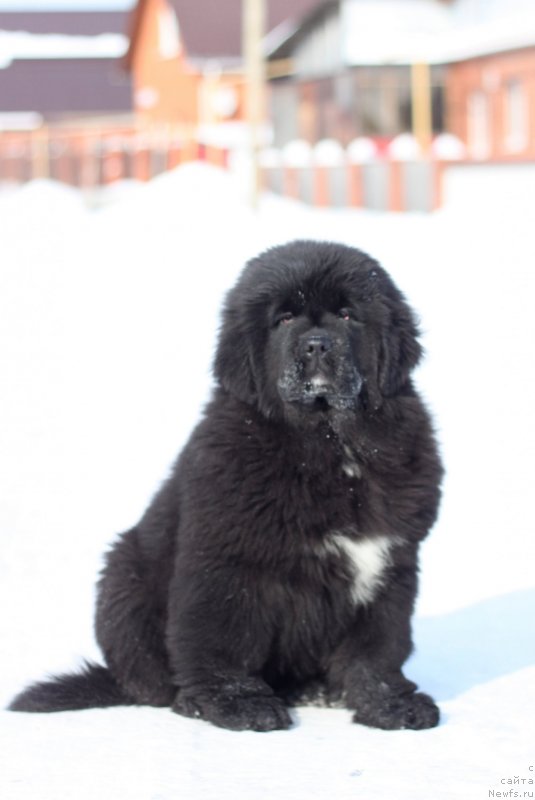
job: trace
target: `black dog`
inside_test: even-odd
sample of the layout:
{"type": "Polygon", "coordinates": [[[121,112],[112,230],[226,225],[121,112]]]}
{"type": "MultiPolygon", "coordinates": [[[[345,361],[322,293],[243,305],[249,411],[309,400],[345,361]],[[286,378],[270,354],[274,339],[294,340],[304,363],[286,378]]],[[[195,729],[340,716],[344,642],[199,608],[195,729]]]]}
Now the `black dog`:
{"type": "Polygon", "coordinates": [[[289,705],[317,701],[353,709],[356,722],[387,729],[432,727],[440,718],[434,702],[403,676],[401,668],[411,651],[411,618],[417,586],[417,550],[436,517],[442,471],[428,415],[409,378],[421,355],[415,322],[407,303],[383,269],[364,253],[346,246],[302,241],[275,248],[252,260],[227,298],[215,367],[216,387],[212,399],[169,477],[136,527],[122,535],[109,554],[99,587],[96,633],[108,667],[89,665],[80,674],[63,676],[30,687],[12,702],[13,711],[51,711],[124,704],[158,705],[232,729],[272,730],[290,726],[289,705]]]}

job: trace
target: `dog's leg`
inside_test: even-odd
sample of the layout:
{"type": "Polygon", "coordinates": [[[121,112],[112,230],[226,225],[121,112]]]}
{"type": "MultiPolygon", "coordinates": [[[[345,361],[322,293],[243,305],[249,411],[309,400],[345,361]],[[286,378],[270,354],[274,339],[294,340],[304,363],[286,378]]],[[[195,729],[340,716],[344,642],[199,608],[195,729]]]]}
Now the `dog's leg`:
{"type": "Polygon", "coordinates": [[[170,613],[167,636],[167,643],[174,679],[178,692],[172,707],[178,714],[205,719],[218,726],[235,730],[265,731],[288,728],[292,722],[286,705],[260,676],[269,654],[273,636],[268,612],[260,613],[261,605],[256,586],[234,565],[226,571],[222,569],[215,575],[203,575],[201,571],[189,576],[183,574],[175,579],[171,592],[170,613]]]}
{"type": "Polygon", "coordinates": [[[403,575],[400,580],[396,580],[369,605],[356,609],[356,620],[353,629],[333,654],[328,675],[329,688],[334,697],[342,697],[345,705],[355,711],[354,722],[384,729],[421,729],[437,726],[440,712],[430,696],[416,691],[417,687],[402,674],[402,666],[412,651],[411,622],[416,582],[413,575],[408,581],[403,575]]]}
{"type": "Polygon", "coordinates": [[[134,529],[122,535],[107,557],[107,563],[98,587],[96,622],[96,636],[110,671],[125,692],[137,704],[160,706],[170,706],[176,692],[171,680],[171,675],[165,645],[165,608],[150,588],[146,573],[148,568],[140,557],[137,539],[137,531],[134,529]]]}

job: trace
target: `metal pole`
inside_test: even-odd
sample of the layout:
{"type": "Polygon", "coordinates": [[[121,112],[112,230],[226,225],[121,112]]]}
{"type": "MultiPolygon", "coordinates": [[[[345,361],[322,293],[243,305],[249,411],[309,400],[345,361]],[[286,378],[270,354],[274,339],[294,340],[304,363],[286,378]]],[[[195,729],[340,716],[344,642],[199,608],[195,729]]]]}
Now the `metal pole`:
{"type": "Polygon", "coordinates": [[[265,29],[266,9],[266,0],[242,0],[242,47],[244,59],[245,77],[245,98],[246,118],[249,130],[249,136],[248,153],[250,165],[250,202],[253,208],[257,208],[261,189],[260,180],[259,154],[262,143],[262,127],[265,121],[265,66],[262,48],[262,41],[265,29]]]}

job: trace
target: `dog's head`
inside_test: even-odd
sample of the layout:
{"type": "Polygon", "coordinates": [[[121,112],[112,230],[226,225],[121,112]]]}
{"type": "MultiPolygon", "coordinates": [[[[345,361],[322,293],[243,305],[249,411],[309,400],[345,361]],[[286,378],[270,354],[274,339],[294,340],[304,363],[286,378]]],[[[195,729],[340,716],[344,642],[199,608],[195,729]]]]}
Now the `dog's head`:
{"type": "Polygon", "coordinates": [[[221,387],[246,402],[255,405],[268,417],[315,413],[321,415],[355,409],[359,403],[368,408],[377,409],[385,397],[393,396],[401,390],[421,355],[417,328],[412,312],[386,272],[372,259],[360,251],[343,245],[305,241],[299,241],[271,249],[248,263],[236,285],[227,296],[214,370],[221,387]]]}

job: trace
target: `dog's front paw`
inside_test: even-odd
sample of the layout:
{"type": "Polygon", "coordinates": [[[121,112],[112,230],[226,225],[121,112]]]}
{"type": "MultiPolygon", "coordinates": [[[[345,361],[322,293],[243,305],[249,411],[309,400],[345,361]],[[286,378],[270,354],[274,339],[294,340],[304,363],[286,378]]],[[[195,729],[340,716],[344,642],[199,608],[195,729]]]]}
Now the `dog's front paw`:
{"type": "Polygon", "coordinates": [[[430,696],[423,693],[410,693],[410,694],[383,696],[375,702],[367,701],[358,706],[352,721],[363,724],[387,730],[411,729],[415,730],[434,727],[439,723],[440,711],[430,696]]]}
{"type": "Polygon", "coordinates": [[[172,707],[175,712],[185,716],[205,719],[220,727],[235,730],[270,731],[290,728],[292,722],[289,712],[283,701],[271,694],[252,694],[247,691],[243,693],[226,691],[220,687],[215,691],[202,691],[193,693],[189,691],[179,691],[172,707]]]}

